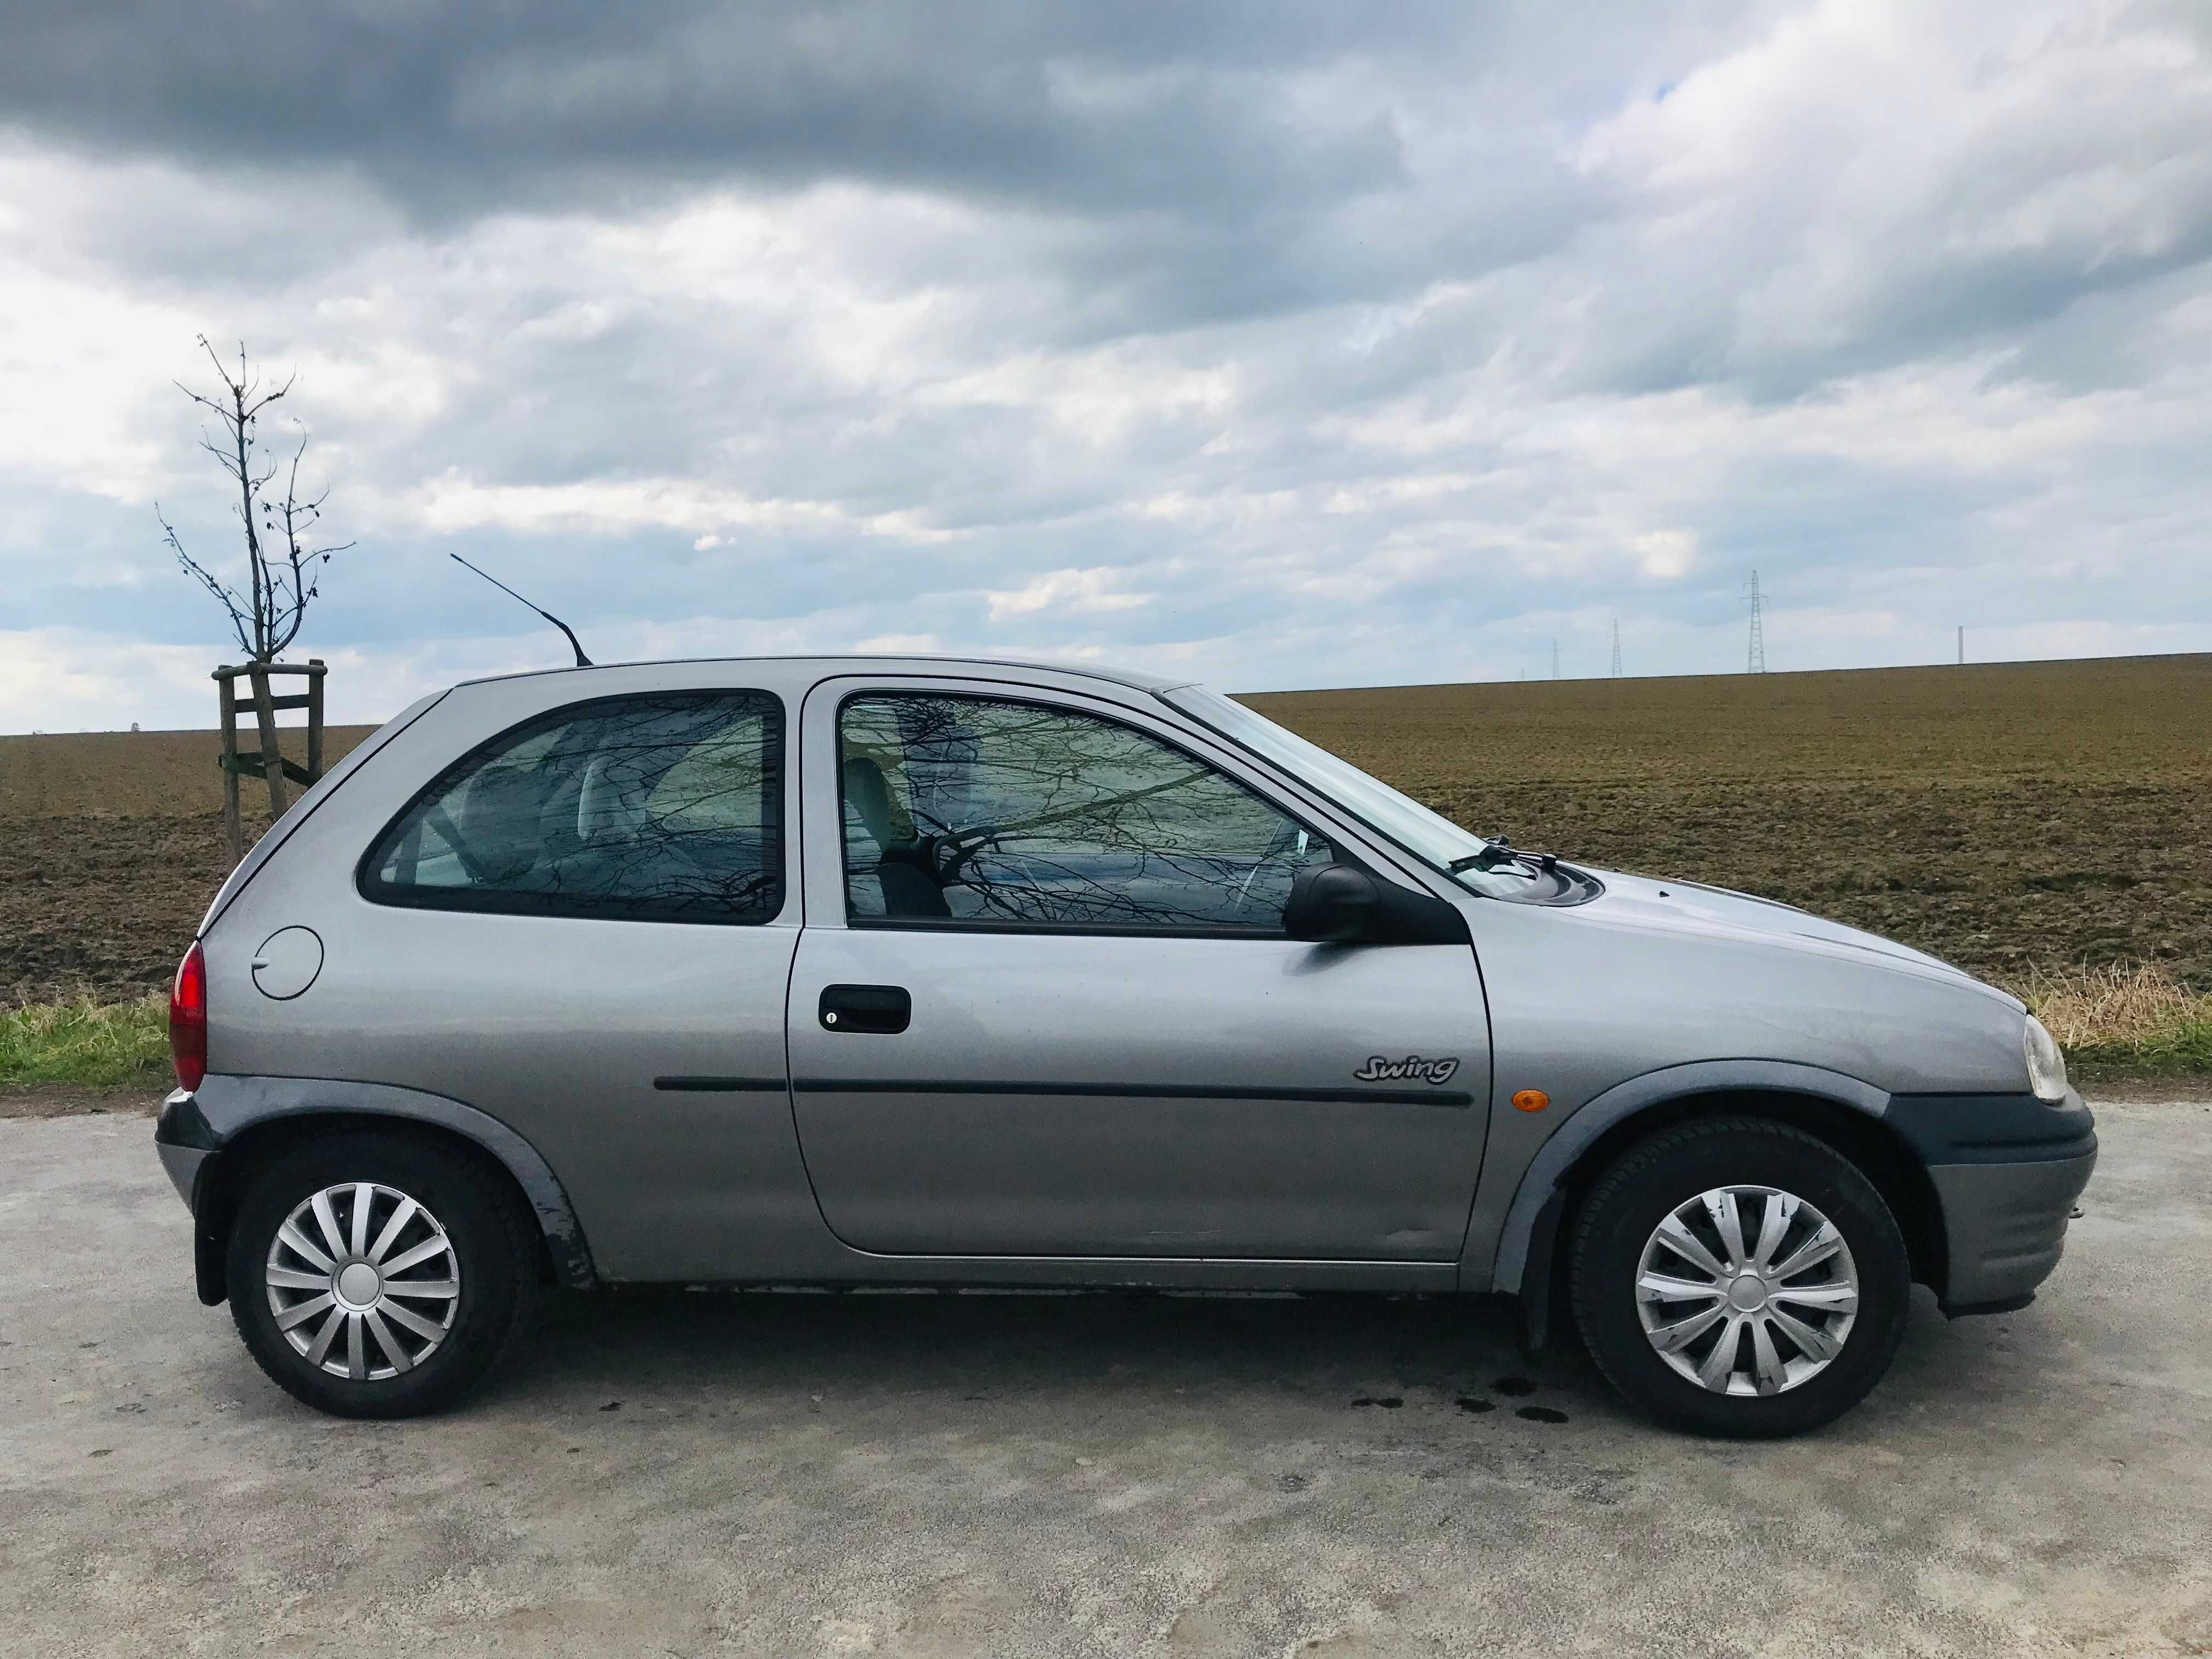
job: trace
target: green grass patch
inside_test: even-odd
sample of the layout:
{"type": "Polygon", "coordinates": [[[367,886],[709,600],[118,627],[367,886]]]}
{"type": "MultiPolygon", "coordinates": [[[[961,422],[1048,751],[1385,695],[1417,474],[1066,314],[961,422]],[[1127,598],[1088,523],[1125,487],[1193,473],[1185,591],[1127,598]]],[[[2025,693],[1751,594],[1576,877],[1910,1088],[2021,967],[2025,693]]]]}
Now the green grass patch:
{"type": "Polygon", "coordinates": [[[167,998],[158,994],[132,1002],[103,1005],[87,996],[66,1000],[0,1008],[0,1085],[64,1084],[96,1086],[160,1083],[167,1078],[169,1066],[167,998]]]}
{"type": "Polygon", "coordinates": [[[2067,1050],[2069,1067],[2086,1079],[2212,1075],[2212,1019],[2180,1022],[2148,1037],[2082,1043],[2067,1050]]]}

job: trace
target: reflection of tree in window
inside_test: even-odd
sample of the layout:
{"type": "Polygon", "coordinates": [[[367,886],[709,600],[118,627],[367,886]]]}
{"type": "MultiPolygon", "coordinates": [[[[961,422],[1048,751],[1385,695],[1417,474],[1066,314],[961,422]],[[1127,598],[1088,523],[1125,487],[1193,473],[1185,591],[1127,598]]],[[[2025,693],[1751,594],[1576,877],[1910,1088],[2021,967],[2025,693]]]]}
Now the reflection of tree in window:
{"type": "Polygon", "coordinates": [[[1114,722],[1035,705],[958,697],[889,695],[848,702],[840,720],[848,899],[854,915],[1102,926],[1277,927],[1296,871],[1332,856],[1327,845],[1219,773],[1144,733],[1114,722]]]}
{"type": "Polygon", "coordinates": [[[714,693],[627,699],[536,721],[453,769],[389,834],[372,859],[371,893],[398,902],[476,908],[682,921],[764,921],[780,907],[781,857],[777,817],[781,734],[778,705],[761,693],[714,693]]]}

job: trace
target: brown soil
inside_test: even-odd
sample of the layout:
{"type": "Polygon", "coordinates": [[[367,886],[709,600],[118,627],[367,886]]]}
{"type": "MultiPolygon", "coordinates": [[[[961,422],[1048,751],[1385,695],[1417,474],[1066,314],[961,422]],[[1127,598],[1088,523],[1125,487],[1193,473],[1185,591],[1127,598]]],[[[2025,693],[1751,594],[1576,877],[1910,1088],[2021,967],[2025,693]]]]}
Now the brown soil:
{"type": "MultiPolygon", "coordinates": [[[[0,737],[0,819],[27,816],[188,817],[219,813],[222,804],[220,737],[211,731],[58,733],[0,737]]],[[[325,764],[333,765],[376,728],[370,726],[331,726],[325,731],[325,764]]],[[[241,779],[242,799],[251,813],[258,795],[263,817],[267,811],[266,785],[241,779]]],[[[283,731],[281,746],[289,757],[304,762],[304,734],[294,727],[283,731]]]]}
{"type": "Polygon", "coordinates": [[[44,817],[0,820],[0,1002],[46,1000],[87,991],[102,1000],[125,1000],[166,988],[208,904],[231,867],[221,816],[191,817],[44,817]]]}
{"type": "Polygon", "coordinates": [[[164,1079],[146,1085],[124,1087],[92,1087],[69,1085],[0,1085],[0,1120],[37,1119],[112,1113],[151,1117],[157,1113],[168,1087],[164,1079]]]}
{"type": "MultiPolygon", "coordinates": [[[[2164,963],[2198,990],[2212,986],[2212,656],[1845,673],[1400,688],[1254,696],[1254,705],[1472,827],[1590,863],[1759,891],[1904,940],[1990,976],[2016,983],[2035,968],[2142,961],[2164,963]]],[[[211,732],[0,738],[0,1000],[44,1000],[82,989],[113,1000],[163,988],[227,867],[211,732]]],[[[333,759],[368,728],[332,733],[333,759]]]]}
{"type": "MultiPolygon", "coordinates": [[[[209,902],[231,867],[221,815],[220,738],[211,731],[0,736],[0,1005],[89,994],[103,1000],[121,1000],[165,988],[209,902]]],[[[268,822],[265,786],[241,783],[248,845],[268,822]]],[[[376,728],[349,726],[325,731],[325,764],[334,764],[376,728]]],[[[303,736],[296,729],[284,733],[287,753],[303,755],[303,736]]]]}
{"type": "Polygon", "coordinates": [[[1253,696],[1253,705],[1471,827],[1588,863],[1756,891],[1895,938],[2000,981],[2078,963],[2161,963],[2197,989],[2212,988],[2212,656],[1774,676],[1390,689],[1253,696]]]}

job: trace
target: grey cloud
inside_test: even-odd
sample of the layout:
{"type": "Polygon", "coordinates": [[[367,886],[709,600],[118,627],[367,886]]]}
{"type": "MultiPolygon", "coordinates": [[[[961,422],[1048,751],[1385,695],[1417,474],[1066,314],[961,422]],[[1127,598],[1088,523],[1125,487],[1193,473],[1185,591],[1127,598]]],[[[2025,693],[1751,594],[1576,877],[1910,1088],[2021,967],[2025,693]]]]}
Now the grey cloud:
{"type": "Polygon", "coordinates": [[[1358,116],[1330,129],[1286,117],[1274,77],[1417,35],[1433,41],[1467,33],[1462,7],[1350,8],[1320,3],[1035,6],[982,0],[940,4],[543,4],[178,5],[161,0],[89,7],[63,0],[27,0],[12,9],[0,106],[22,125],[100,145],[180,152],[211,161],[264,166],[272,159],[362,167],[409,205],[433,214],[467,213],[497,201],[568,198],[595,180],[603,190],[727,174],[788,184],[843,175],[1085,212],[1178,203],[1234,212],[1259,203],[1324,199],[1389,182],[1398,169],[1396,140],[1385,120],[1358,116]]]}
{"type": "Polygon", "coordinates": [[[841,179],[1017,210],[1017,243],[901,249],[909,276],[931,259],[956,269],[1026,254],[1057,276],[1049,337],[1066,343],[1399,295],[1439,275],[1467,276],[1549,252],[1595,210],[1599,193],[1561,165],[1558,117],[1585,101],[1593,114],[1691,58],[1726,6],[1683,24],[1599,5],[1485,8],[1414,0],[1370,6],[1303,0],[795,3],[547,4],[289,6],[242,0],[211,6],[20,0],[0,62],[0,121],[35,139],[228,170],[261,209],[261,234],[217,213],[160,236],[128,215],[106,215],[104,246],[142,271],[223,262],[209,247],[264,249],[226,273],[232,283],[264,283],[355,241],[364,181],[433,234],[505,209],[624,216],[702,185],[792,190],[841,179]],[[1446,179],[1417,178],[1414,151],[1478,109],[1489,112],[1471,147],[1460,138],[1446,179]]]}
{"type": "Polygon", "coordinates": [[[642,35],[635,9],[259,9],[240,31],[173,23],[173,11],[34,13],[0,61],[0,101],[45,181],[21,203],[23,264],[178,328],[174,361],[146,361],[136,427],[160,462],[70,489],[0,454],[0,580],[21,617],[181,642],[208,632],[161,556],[143,496],[157,488],[195,536],[220,537],[225,504],[199,475],[167,375],[189,373],[195,325],[305,368],[299,400],[363,551],[331,584],[319,639],[460,669],[531,622],[444,561],[449,548],[483,559],[586,629],[595,653],[644,638],[845,645],[873,635],[931,635],[951,647],[1089,648],[1142,662],[1203,651],[1207,677],[1243,686],[1500,673],[1599,643],[1618,611],[1637,668],[1728,666],[1743,570],[1758,564],[1777,595],[1777,661],[1857,660],[1957,621],[2057,623],[2091,614],[2212,627],[2203,570],[2212,330],[2197,115],[2168,53],[2119,53],[2090,118],[2065,125],[2069,81],[2031,87],[1949,149],[1791,127],[1681,184],[1680,159],[1709,135],[1674,133],[1620,169],[1577,163],[1588,132],[1773,33],[1772,14],[1466,8],[1120,6],[657,9],[642,35]],[[1101,571],[1146,605],[992,611],[988,597],[1066,570],[1101,571]],[[582,504],[427,515],[424,498],[453,490],[572,492],[582,504]],[[246,127],[221,110],[228,88],[280,64],[318,92],[263,99],[246,127]],[[1832,644],[1790,629],[1790,611],[1882,613],[1832,644]],[[886,513],[942,540],[867,526],[886,513]],[[2046,199],[2099,208],[2022,219],[2046,199]]]}

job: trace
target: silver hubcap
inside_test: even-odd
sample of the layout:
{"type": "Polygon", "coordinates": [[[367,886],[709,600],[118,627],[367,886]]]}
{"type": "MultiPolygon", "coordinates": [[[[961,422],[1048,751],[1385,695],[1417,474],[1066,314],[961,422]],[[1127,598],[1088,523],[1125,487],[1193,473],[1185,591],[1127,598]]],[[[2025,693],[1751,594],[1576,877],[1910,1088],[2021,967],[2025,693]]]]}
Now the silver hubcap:
{"type": "Polygon", "coordinates": [[[1734,1186],[1706,1191],[1674,1209],[1654,1230],[1643,1250],[1635,1285],[1638,1316],[1653,1349],[1678,1373],[1710,1391],[1742,1395],[1778,1394],[1819,1376],[1840,1354],[1856,1318],[1860,1284],[1851,1253],[1839,1231],[1819,1210],[1794,1195],[1769,1186],[1734,1186]]]}
{"type": "Polygon", "coordinates": [[[438,1348],[451,1331],[460,1304],[459,1262],[442,1224],[415,1200],[386,1185],[361,1182],[328,1187],[297,1206],[279,1229],[268,1255],[265,1274],[269,1306],[279,1329],[295,1351],[323,1371],[358,1381],[389,1378],[412,1370],[438,1348]]]}

